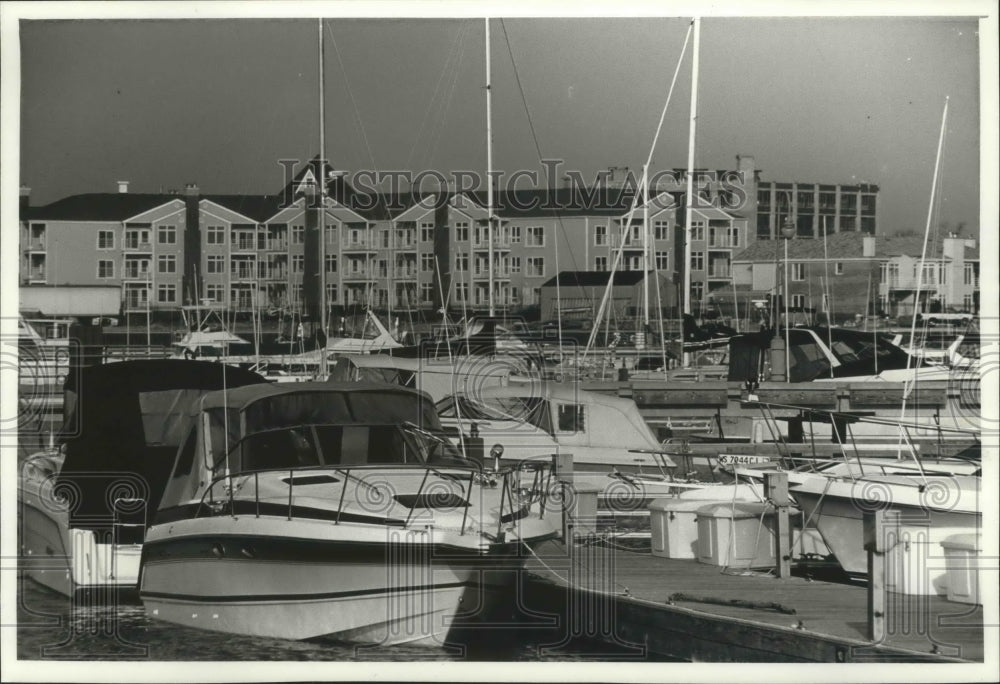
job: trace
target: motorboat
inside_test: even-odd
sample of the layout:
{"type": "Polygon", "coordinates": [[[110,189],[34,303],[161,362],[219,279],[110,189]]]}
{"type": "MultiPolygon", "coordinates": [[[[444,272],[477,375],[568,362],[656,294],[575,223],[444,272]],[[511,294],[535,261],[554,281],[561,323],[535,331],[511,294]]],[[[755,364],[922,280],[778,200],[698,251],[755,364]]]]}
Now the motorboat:
{"type": "Polygon", "coordinates": [[[135,590],[138,575],[141,547],[149,517],[156,508],[179,441],[178,422],[183,404],[208,391],[265,382],[259,375],[216,363],[176,360],[138,360],[83,368],[69,374],[64,389],[64,421],[60,433],[61,446],[31,455],[21,463],[19,481],[20,547],[26,576],[62,594],[71,595],[80,590],[110,587],[135,590]]]}
{"type": "Polygon", "coordinates": [[[438,402],[437,409],[443,425],[452,432],[456,441],[480,438],[487,447],[497,442],[502,445],[504,458],[510,461],[528,461],[547,458],[556,453],[572,453],[576,470],[607,472],[611,466],[629,470],[650,468],[662,476],[675,466],[662,445],[657,441],[632,400],[579,389],[575,384],[539,380],[457,393],[438,402]]]}
{"type": "Polygon", "coordinates": [[[149,617],[181,625],[229,633],[288,639],[326,638],[357,642],[397,643],[444,638],[458,613],[488,604],[494,584],[482,578],[518,571],[525,557],[524,547],[556,536],[551,502],[546,499],[551,472],[546,466],[483,470],[444,439],[432,401],[423,393],[396,385],[363,381],[272,384],[211,393],[192,405],[166,490],[143,547],[140,595],[149,617]]]}

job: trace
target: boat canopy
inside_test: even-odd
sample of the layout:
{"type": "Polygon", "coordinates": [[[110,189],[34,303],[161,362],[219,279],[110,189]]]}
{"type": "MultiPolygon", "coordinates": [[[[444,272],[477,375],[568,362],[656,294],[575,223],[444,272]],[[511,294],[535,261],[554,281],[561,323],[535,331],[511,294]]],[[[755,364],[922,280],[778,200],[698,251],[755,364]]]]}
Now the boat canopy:
{"type": "Polygon", "coordinates": [[[458,395],[465,401],[481,404],[492,411],[529,423],[553,436],[562,446],[610,447],[627,449],[660,450],[660,446],[633,401],[599,393],[577,389],[571,385],[548,382],[541,384],[487,388],[473,394],[458,395]]]}
{"type": "Polygon", "coordinates": [[[329,376],[330,381],[348,382],[353,381],[396,384],[425,392],[436,401],[468,387],[487,387],[505,385],[508,381],[513,367],[503,363],[484,362],[481,357],[458,357],[450,360],[445,357],[434,359],[371,354],[363,356],[340,357],[334,365],[329,376]]]}
{"type": "Polygon", "coordinates": [[[222,388],[266,383],[263,377],[249,371],[209,362],[160,359],[121,362],[83,368],[69,374],[64,387],[64,422],[59,435],[64,443],[65,460],[55,483],[78,496],[79,502],[72,512],[75,518],[97,521],[108,520],[111,514],[108,487],[125,480],[128,486],[120,491],[124,497],[130,490],[135,495],[127,498],[146,498],[151,511],[155,508],[175,454],[184,434],[184,417],[192,401],[210,391],[222,388]]]}

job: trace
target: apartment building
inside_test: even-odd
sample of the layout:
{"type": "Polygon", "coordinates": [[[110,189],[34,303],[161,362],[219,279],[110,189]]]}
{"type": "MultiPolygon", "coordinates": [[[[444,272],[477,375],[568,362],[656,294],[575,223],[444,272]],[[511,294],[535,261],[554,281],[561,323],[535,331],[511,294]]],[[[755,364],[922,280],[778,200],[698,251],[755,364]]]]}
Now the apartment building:
{"type": "Polygon", "coordinates": [[[794,182],[765,182],[759,181],[756,190],[756,238],[760,240],[771,240],[780,238],[782,225],[790,219],[795,227],[797,237],[818,237],[843,232],[858,232],[875,235],[878,227],[878,186],[871,184],[838,185],[794,182]]]}

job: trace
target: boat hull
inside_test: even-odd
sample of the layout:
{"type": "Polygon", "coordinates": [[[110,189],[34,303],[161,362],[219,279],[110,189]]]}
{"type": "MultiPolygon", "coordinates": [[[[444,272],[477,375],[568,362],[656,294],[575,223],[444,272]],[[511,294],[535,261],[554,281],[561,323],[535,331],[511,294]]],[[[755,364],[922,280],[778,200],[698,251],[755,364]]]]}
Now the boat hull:
{"type": "Polygon", "coordinates": [[[203,519],[172,524],[168,533],[146,542],[140,593],[147,614],[156,619],[202,629],[255,636],[297,640],[323,638],[364,643],[394,644],[421,641],[443,641],[454,622],[487,612],[500,597],[520,566],[520,558],[485,556],[428,542],[432,531],[396,529],[372,530],[363,526],[320,524],[314,522],[260,518],[203,519]]]}
{"type": "MultiPolygon", "coordinates": [[[[901,492],[881,481],[832,481],[826,484],[821,477],[790,487],[790,493],[803,511],[807,519],[812,520],[827,545],[845,572],[854,575],[865,575],[868,571],[866,550],[864,546],[864,513],[881,507],[889,513],[888,525],[925,527],[928,531],[927,538],[936,543],[951,534],[976,531],[982,526],[981,514],[978,509],[978,492],[961,492],[957,484],[953,489],[954,498],[948,507],[931,505],[933,494],[923,497],[911,487],[901,492]]],[[[944,491],[944,482],[960,482],[964,476],[931,480],[928,491],[944,491]]]]}

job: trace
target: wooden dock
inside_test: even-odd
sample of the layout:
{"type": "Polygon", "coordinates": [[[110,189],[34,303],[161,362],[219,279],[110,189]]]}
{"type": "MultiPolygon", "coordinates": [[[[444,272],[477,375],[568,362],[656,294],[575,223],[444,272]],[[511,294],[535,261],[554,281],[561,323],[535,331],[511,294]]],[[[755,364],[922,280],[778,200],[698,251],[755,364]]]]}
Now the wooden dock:
{"type": "Polygon", "coordinates": [[[655,656],[691,661],[746,662],[982,662],[984,655],[983,608],[950,602],[940,597],[887,594],[885,610],[886,637],[877,643],[869,639],[868,591],[864,584],[821,581],[800,575],[779,579],[766,571],[728,570],[690,560],[674,560],[654,556],[647,550],[628,550],[594,537],[567,547],[554,541],[541,547],[529,562],[523,604],[530,610],[558,614],[565,638],[583,637],[655,656]]]}

